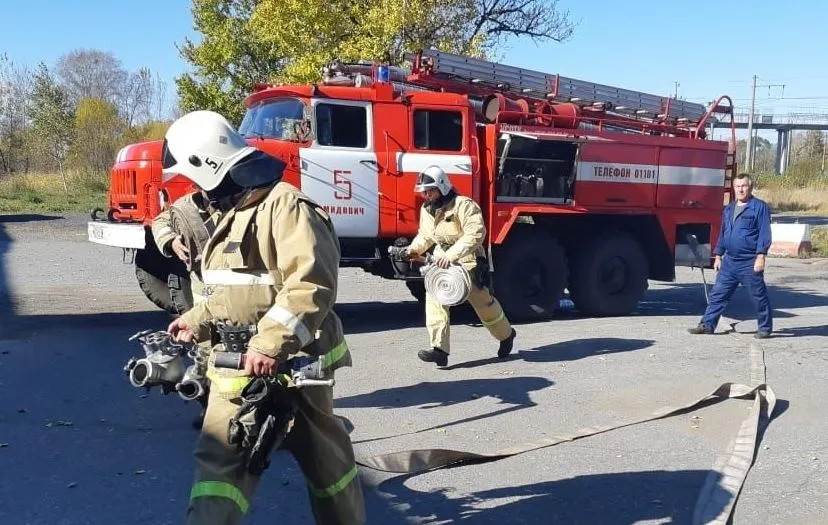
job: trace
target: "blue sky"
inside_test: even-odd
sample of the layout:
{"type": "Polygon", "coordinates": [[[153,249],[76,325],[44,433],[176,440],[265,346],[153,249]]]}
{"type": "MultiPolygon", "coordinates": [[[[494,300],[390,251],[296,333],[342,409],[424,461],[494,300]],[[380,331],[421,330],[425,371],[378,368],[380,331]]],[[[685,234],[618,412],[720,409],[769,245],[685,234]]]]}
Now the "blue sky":
{"type": "MultiPolygon", "coordinates": [[[[549,42],[539,46],[528,40],[511,41],[503,52],[506,63],[625,88],[670,95],[679,81],[678,96],[705,103],[722,94],[731,95],[738,110],[748,110],[752,75],[758,75],[757,106],[761,111],[828,112],[828,6],[828,2],[794,0],[771,7],[770,3],[742,0],[660,0],[594,1],[560,0],[559,6],[568,10],[579,24],[572,39],[564,44],[549,42]],[[784,92],[781,87],[768,88],[767,84],[785,84],[784,92]]],[[[0,0],[2,19],[0,50],[16,61],[33,65],[42,60],[52,65],[61,54],[76,48],[94,48],[112,51],[129,71],[145,65],[161,75],[172,86],[174,76],[188,69],[174,46],[188,36],[198,39],[192,28],[189,0],[127,0],[105,2],[101,0],[45,0],[37,1],[0,0]]]]}

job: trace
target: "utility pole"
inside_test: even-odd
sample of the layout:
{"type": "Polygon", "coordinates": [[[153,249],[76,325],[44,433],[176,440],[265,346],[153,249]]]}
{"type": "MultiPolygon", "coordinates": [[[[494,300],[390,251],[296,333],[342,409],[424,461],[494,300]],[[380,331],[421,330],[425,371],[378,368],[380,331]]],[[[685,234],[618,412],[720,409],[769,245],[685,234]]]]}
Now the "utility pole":
{"type": "Polygon", "coordinates": [[[755,96],[757,76],[755,74],[753,77],[751,102],[749,115],[748,116],[748,121],[746,145],[746,155],[745,164],[747,171],[752,171],[753,167],[753,136],[752,138],[755,102],[755,96]]]}
{"type": "Polygon", "coordinates": [[[821,169],[821,173],[824,174],[825,172],[826,156],[826,152],[828,149],[828,140],[827,142],[825,136],[823,136],[823,149],[822,156],[821,169]]]}
{"type": "Polygon", "coordinates": [[[675,93],[674,98],[676,99],[678,98],[677,94],[679,85],[680,85],[678,81],[674,81],[675,87],[675,93]]]}

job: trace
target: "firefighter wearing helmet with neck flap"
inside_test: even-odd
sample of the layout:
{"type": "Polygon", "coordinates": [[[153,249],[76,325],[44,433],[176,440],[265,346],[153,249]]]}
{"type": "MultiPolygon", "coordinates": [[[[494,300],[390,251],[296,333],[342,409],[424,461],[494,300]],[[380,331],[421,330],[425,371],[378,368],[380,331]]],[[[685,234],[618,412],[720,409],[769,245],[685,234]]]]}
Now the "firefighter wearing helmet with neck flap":
{"type": "MultiPolygon", "coordinates": [[[[420,212],[418,233],[406,251],[409,259],[415,259],[434,247],[435,265],[446,269],[452,264],[461,264],[473,277],[468,300],[483,324],[499,343],[498,356],[504,358],[511,352],[516,334],[497,300],[489,290],[487,262],[483,242],[486,232],[482,211],[475,201],[456,192],[444,170],[437,166],[431,166],[420,172],[414,191],[422,194],[425,202],[420,212]]],[[[447,365],[450,352],[450,326],[449,307],[443,306],[427,293],[426,298],[426,322],[431,348],[418,353],[419,359],[443,366],[447,365]]]]}
{"type": "MultiPolygon", "coordinates": [[[[330,218],[317,204],[293,186],[281,180],[284,163],[247,144],[226,119],[213,111],[194,111],[175,121],[165,136],[163,166],[164,175],[179,174],[191,179],[223,213],[204,249],[201,268],[205,299],[170,324],[168,330],[177,342],[206,341],[214,333],[225,336],[232,332],[241,346],[218,343],[212,351],[244,351],[245,370],[217,368],[209,360],[210,393],[201,433],[195,449],[196,475],[190,494],[187,523],[192,525],[233,524],[242,522],[261,477],[247,469],[249,447],[228,441],[228,426],[240,413],[242,389],[264,377],[275,376],[278,364],[294,356],[320,356],[330,378],[338,367],[351,366],[351,356],[344,337],[342,323],[332,309],[336,298],[340,246],[330,218]]],[[[365,520],[364,501],[349,435],[333,415],[331,386],[287,388],[295,414],[285,429],[288,433],[280,447],[291,451],[306,477],[311,508],[317,524],[363,524],[365,520]]],[[[257,417],[245,422],[255,427],[257,417]]]]}

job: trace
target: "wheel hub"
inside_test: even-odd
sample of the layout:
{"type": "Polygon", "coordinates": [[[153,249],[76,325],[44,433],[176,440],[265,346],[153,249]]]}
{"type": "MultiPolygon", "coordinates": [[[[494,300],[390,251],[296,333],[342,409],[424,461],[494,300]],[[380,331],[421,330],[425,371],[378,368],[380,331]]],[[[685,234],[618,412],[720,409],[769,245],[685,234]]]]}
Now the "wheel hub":
{"type": "Polygon", "coordinates": [[[622,292],[628,285],[630,277],[630,269],[625,259],[616,255],[608,257],[601,262],[598,271],[598,283],[603,292],[612,295],[622,292]]]}

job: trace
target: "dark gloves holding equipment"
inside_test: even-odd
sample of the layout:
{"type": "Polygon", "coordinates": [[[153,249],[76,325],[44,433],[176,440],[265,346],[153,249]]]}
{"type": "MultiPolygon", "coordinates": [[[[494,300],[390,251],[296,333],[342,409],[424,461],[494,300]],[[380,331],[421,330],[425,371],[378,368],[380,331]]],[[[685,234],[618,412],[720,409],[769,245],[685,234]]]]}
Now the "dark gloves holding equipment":
{"type": "Polygon", "coordinates": [[[258,377],[251,381],[241,392],[243,403],[229,423],[227,440],[230,444],[234,444],[248,452],[248,471],[255,475],[259,475],[270,465],[269,454],[283,442],[292,427],[296,409],[289,391],[275,378],[258,377]]]}

